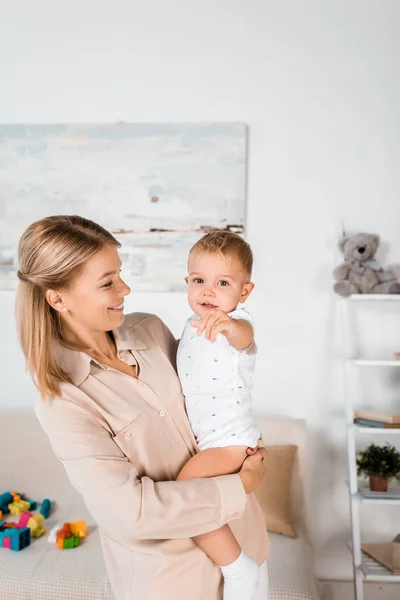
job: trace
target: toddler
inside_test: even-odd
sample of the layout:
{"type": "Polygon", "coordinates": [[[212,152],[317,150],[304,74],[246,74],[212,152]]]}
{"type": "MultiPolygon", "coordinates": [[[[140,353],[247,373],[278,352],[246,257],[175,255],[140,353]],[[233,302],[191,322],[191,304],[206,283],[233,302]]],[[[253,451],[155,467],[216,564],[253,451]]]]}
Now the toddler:
{"type": "MultiPolygon", "coordinates": [[[[260,434],[253,420],[251,409],[251,392],[256,350],[254,340],[252,319],[244,308],[238,308],[238,304],[246,301],[255,286],[250,280],[253,260],[251,248],[239,235],[224,231],[206,234],[192,248],[189,254],[187,283],[189,304],[194,314],[187,320],[179,345],[177,359],[178,371],[185,399],[187,412],[200,452],[190,459],[179,474],[178,480],[223,475],[238,472],[247,455],[256,452],[260,434]]],[[[257,590],[259,577],[259,568],[256,562],[243,553],[228,525],[219,529],[196,537],[195,541],[211,559],[221,567],[224,580],[224,600],[251,600],[257,590]]]]}

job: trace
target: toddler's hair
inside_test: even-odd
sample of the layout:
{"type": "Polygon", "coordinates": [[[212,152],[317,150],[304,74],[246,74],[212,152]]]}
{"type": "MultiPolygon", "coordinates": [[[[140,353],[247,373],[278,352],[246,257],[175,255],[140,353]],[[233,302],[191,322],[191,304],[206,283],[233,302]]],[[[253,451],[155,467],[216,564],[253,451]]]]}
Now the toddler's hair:
{"type": "Polygon", "coordinates": [[[213,254],[220,254],[224,259],[233,256],[237,257],[248,274],[251,278],[253,263],[253,254],[250,245],[239,235],[229,231],[223,230],[211,232],[206,234],[196,242],[190,250],[189,257],[194,252],[205,252],[213,254]]]}

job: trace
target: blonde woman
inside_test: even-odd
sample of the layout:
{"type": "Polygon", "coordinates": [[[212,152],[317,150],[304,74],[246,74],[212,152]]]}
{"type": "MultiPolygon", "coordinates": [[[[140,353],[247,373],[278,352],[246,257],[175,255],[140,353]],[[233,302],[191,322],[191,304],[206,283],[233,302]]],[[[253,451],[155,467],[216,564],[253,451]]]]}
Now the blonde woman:
{"type": "MultiPolygon", "coordinates": [[[[177,342],[162,321],[155,315],[140,313],[124,316],[124,299],[131,291],[120,276],[121,263],[118,253],[119,242],[107,231],[92,221],[76,216],[52,216],[29,225],[20,240],[16,314],[19,337],[29,370],[41,396],[35,407],[38,418],[74,486],[81,494],[99,528],[108,575],[117,600],[221,600],[223,591],[220,570],[191,538],[213,531],[228,523],[244,551],[259,564],[263,564],[270,550],[260,507],[251,493],[261,482],[265,471],[262,461],[266,451],[262,448],[245,460],[239,473],[210,478],[175,481],[181,469],[198,450],[186,414],[175,362],[177,342]]],[[[265,600],[267,592],[266,571],[253,600],[265,600]]]]}

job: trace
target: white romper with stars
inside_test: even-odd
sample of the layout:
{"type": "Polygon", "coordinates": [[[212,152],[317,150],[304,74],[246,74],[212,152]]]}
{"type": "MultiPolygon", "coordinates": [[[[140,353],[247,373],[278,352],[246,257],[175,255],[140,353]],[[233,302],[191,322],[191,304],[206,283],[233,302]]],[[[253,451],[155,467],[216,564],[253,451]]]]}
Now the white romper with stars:
{"type": "MultiPolygon", "coordinates": [[[[179,344],[177,356],[177,367],[185,399],[187,414],[200,451],[209,448],[243,445],[255,448],[260,437],[260,433],[254,422],[251,407],[251,393],[256,356],[255,352],[250,354],[237,350],[230,346],[225,336],[218,334],[214,344],[205,339],[205,335],[197,336],[197,329],[190,325],[188,321],[199,319],[193,314],[186,322],[179,344]]],[[[244,319],[253,324],[250,314],[243,308],[237,308],[228,315],[234,319],[244,319]]]]}

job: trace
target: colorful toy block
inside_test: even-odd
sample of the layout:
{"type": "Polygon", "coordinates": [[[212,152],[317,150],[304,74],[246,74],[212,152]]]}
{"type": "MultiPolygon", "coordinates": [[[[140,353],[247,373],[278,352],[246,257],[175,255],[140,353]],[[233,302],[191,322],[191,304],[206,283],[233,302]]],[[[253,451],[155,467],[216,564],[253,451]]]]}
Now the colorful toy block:
{"type": "Polygon", "coordinates": [[[27,526],[31,531],[31,537],[40,537],[46,533],[44,526],[44,516],[38,513],[31,516],[27,522],[27,526]]]}
{"type": "Polygon", "coordinates": [[[49,542],[55,544],[57,543],[57,531],[63,526],[61,525],[63,524],[59,523],[54,527],[52,528],[49,534],[48,539],[49,542]]]}
{"type": "MultiPolygon", "coordinates": [[[[19,551],[30,545],[31,541],[31,532],[29,528],[25,527],[21,529],[16,528],[9,527],[11,528],[4,528],[0,533],[0,547],[6,548],[10,549],[14,551],[19,551]]],[[[0,529],[2,529],[4,523],[0,524],[0,529]]]]}
{"type": "Polygon", "coordinates": [[[38,512],[43,515],[46,520],[49,516],[51,508],[51,501],[47,498],[45,498],[41,504],[40,511],[38,512]]]}
{"type": "Polygon", "coordinates": [[[68,538],[63,538],[59,537],[57,540],[57,547],[60,549],[70,549],[76,547],[80,545],[80,538],[77,536],[73,535],[68,538]]]}
{"type": "Polygon", "coordinates": [[[70,527],[72,534],[77,536],[80,538],[85,538],[87,535],[87,530],[86,521],[84,520],[79,520],[81,521],[70,522],[70,527]]]}
{"type": "Polygon", "coordinates": [[[70,523],[67,522],[63,524],[62,528],[56,533],[57,539],[66,539],[72,536],[72,532],[71,530],[70,523]]]}
{"type": "Polygon", "coordinates": [[[29,520],[33,515],[29,512],[24,512],[20,517],[18,523],[18,527],[21,528],[26,527],[29,520]]]}
{"type": "Polygon", "coordinates": [[[9,492],[4,492],[6,493],[0,494],[0,506],[2,506],[10,504],[12,501],[13,503],[13,497],[11,493],[9,492]]]}
{"type": "MultiPolygon", "coordinates": [[[[60,549],[74,548],[80,544],[80,539],[85,538],[87,534],[87,530],[86,521],[82,520],[69,523],[68,522],[64,523],[62,527],[55,532],[57,547],[60,549]]],[[[54,537],[53,530],[49,537],[49,541],[53,541],[54,537]]]]}
{"type": "Polygon", "coordinates": [[[11,493],[10,492],[6,492],[2,494],[0,494],[0,510],[1,510],[3,514],[5,514],[9,513],[9,510],[8,505],[13,502],[13,497],[11,493]]]}
{"type": "Polygon", "coordinates": [[[20,501],[15,501],[9,504],[8,507],[10,511],[13,516],[17,516],[19,517],[22,513],[27,511],[31,507],[30,503],[23,500],[18,500],[20,501]]]}

